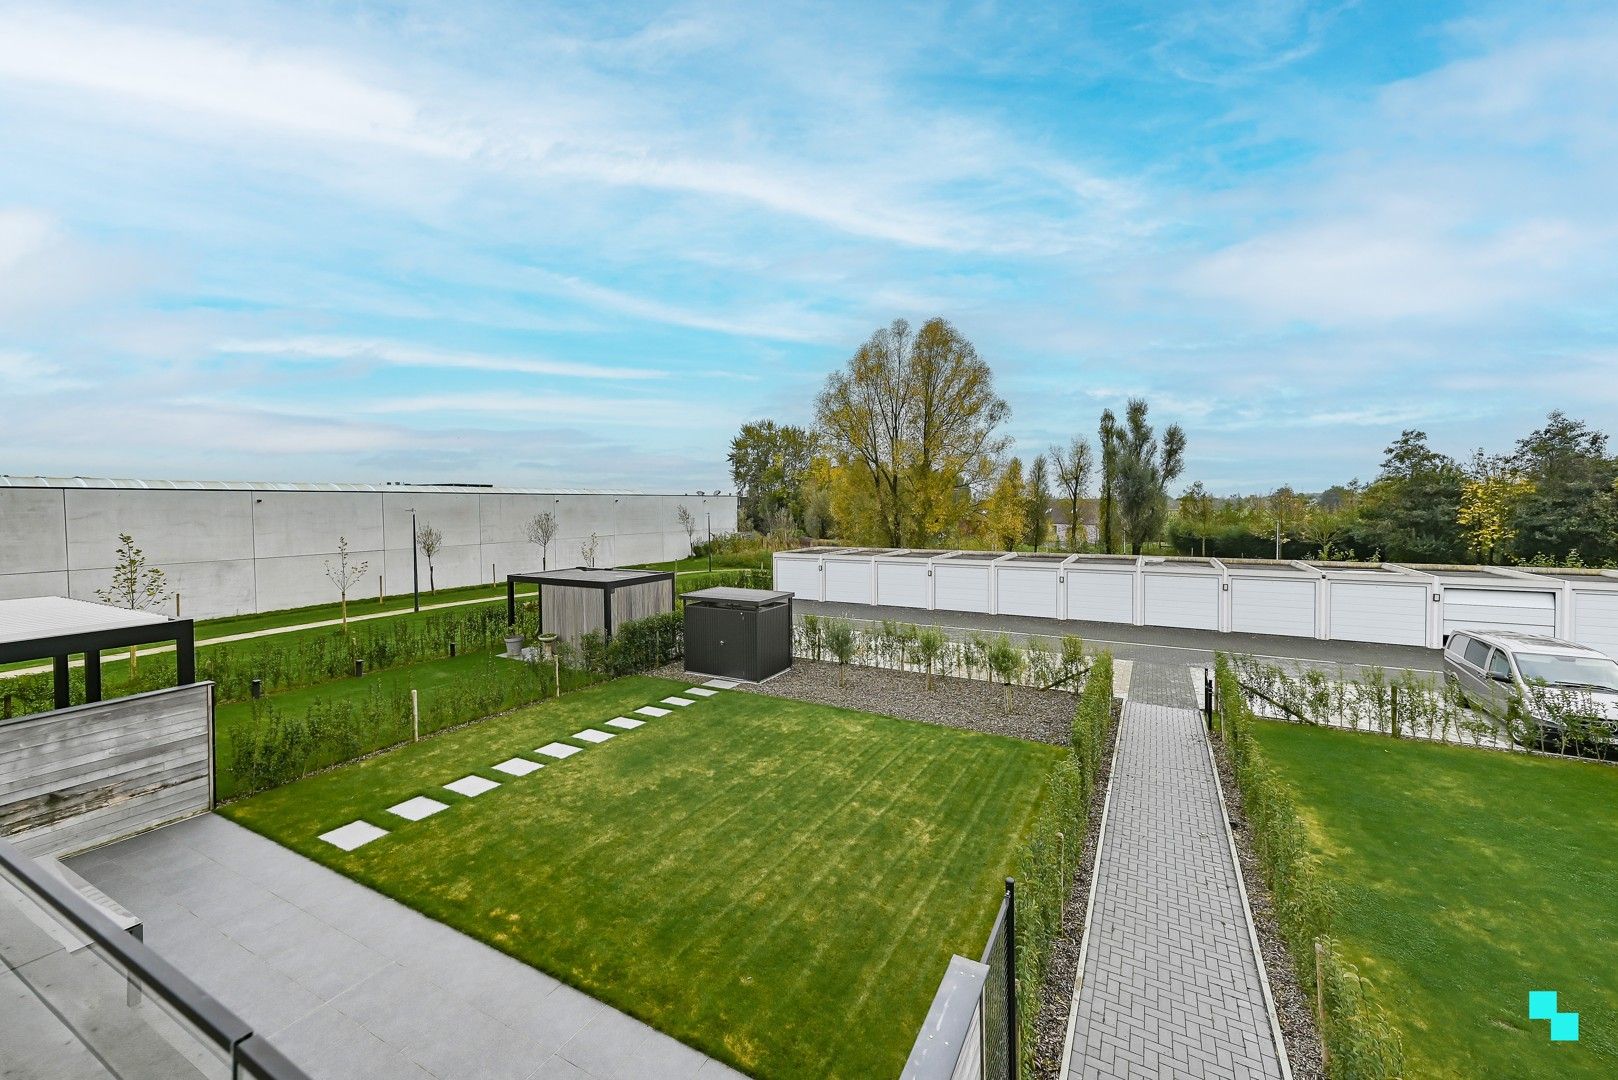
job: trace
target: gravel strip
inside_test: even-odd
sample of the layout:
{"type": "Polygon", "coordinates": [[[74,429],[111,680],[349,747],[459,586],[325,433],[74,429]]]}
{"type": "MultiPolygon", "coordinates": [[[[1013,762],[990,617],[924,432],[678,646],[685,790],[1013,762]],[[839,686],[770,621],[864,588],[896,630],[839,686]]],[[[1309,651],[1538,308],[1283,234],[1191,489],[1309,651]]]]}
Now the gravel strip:
{"type": "Polygon", "coordinates": [[[1036,1026],[1036,1035],[1030,1065],[1036,1080],[1056,1080],[1060,1076],[1067,1028],[1078,971],[1091,880],[1095,864],[1105,798],[1109,786],[1121,704],[1114,700],[1114,718],[1109,745],[1104,749],[1102,769],[1088,808],[1088,827],[1057,937],[1052,943],[1036,1026]]]}
{"type": "MultiPolygon", "coordinates": [[[[882,668],[847,666],[839,686],[838,664],[797,659],[791,669],[761,685],[739,684],[738,690],[847,708],[921,722],[1019,738],[1066,747],[1070,742],[1076,698],[1071,692],[1012,687],[1012,714],[1006,715],[1004,686],[981,681],[933,676],[933,690],[927,690],[925,675],[882,668]]],[[[675,679],[690,678],[677,663],[652,674],[675,679]]]]}
{"type": "Polygon", "coordinates": [[[1299,982],[1293,960],[1275,919],[1271,896],[1263,880],[1234,773],[1222,744],[1215,740],[1214,747],[1221,783],[1228,799],[1226,809],[1231,825],[1245,886],[1293,1077],[1297,1080],[1322,1080],[1326,1077],[1319,1034],[1315,1023],[1312,987],[1306,990],[1299,982]]]}

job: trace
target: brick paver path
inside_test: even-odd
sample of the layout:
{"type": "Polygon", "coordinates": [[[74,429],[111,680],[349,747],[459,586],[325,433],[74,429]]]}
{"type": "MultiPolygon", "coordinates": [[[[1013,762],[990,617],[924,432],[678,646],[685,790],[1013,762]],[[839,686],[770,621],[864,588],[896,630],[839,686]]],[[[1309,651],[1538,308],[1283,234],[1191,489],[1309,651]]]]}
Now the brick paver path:
{"type": "Polygon", "coordinates": [[[1066,1074],[1072,1080],[1132,1078],[1281,1078],[1281,1069],[1221,816],[1222,811],[1187,668],[1137,663],[1123,716],[1087,951],[1073,1018],[1072,1051],[1066,1074]]]}

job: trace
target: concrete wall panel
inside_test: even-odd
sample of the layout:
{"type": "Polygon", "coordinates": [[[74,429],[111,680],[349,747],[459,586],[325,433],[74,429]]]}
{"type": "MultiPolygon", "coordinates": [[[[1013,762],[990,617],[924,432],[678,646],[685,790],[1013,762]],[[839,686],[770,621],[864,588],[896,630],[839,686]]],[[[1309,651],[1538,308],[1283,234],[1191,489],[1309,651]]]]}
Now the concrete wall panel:
{"type": "Polygon", "coordinates": [[[20,575],[65,570],[67,539],[64,493],[61,489],[0,489],[0,576],[20,575]]]}
{"type": "Polygon", "coordinates": [[[250,557],[252,539],[247,510],[252,498],[249,492],[124,489],[65,490],[69,571],[113,566],[120,533],[129,533],[152,565],[166,568],[170,564],[250,557]]]}
{"type": "Polygon", "coordinates": [[[0,600],[39,596],[68,596],[68,574],[64,571],[48,571],[38,573],[0,574],[0,600]]]}

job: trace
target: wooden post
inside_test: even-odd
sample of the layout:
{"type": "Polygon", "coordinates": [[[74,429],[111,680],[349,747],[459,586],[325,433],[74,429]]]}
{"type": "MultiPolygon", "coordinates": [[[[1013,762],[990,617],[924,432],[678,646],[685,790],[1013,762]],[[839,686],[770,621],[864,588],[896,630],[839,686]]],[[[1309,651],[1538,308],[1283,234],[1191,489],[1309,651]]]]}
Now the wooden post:
{"type": "Polygon", "coordinates": [[[414,688],[411,689],[411,703],[414,741],[419,741],[419,704],[418,691],[414,688]]]}
{"type": "Polygon", "coordinates": [[[385,604],[385,596],[383,579],[383,575],[378,575],[378,597],[379,605],[385,604]]]}
{"type": "Polygon", "coordinates": [[[175,617],[177,618],[181,617],[181,594],[177,590],[174,595],[175,611],[175,617]]]}
{"type": "Polygon", "coordinates": [[[1314,942],[1315,962],[1315,976],[1317,1031],[1321,1046],[1323,1069],[1329,1074],[1329,1054],[1324,1016],[1323,983],[1323,955],[1324,949],[1322,941],[1318,938],[1314,942]]]}

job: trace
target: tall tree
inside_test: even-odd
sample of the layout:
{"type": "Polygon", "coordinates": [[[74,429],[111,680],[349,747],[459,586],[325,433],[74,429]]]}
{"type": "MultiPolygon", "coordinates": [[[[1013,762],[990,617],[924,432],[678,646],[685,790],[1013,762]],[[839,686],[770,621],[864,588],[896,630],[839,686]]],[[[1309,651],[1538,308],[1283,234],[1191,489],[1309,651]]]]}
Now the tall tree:
{"type": "Polygon", "coordinates": [[[744,424],[732,440],[728,460],[739,497],[739,513],[750,529],[765,532],[777,509],[785,507],[795,520],[801,520],[801,491],[811,463],[817,451],[817,435],[813,432],[795,425],[779,425],[768,419],[744,424]]]}
{"type": "Polygon", "coordinates": [[[1101,472],[1099,498],[1099,526],[1102,551],[1111,554],[1114,550],[1114,541],[1116,513],[1117,473],[1119,446],[1119,428],[1114,415],[1110,409],[1104,409],[1100,418],[1098,433],[1101,461],[1101,472]]]}
{"type": "Polygon", "coordinates": [[[1012,457],[996,482],[985,505],[985,527],[989,536],[1004,550],[1016,550],[1026,526],[1026,498],[1022,464],[1019,458],[1012,457]]]}
{"type": "Polygon", "coordinates": [[[1538,556],[1565,559],[1576,553],[1581,562],[1592,566],[1618,557],[1618,551],[1594,508],[1618,477],[1618,463],[1607,455],[1608,436],[1559,411],[1550,413],[1542,427],[1519,440],[1508,461],[1514,470],[1533,485],[1533,491],[1524,495],[1515,508],[1513,552],[1523,560],[1538,556]]]}
{"type": "MultiPolygon", "coordinates": [[[[142,550],[135,545],[131,534],[120,533],[109,587],[96,590],[96,594],[103,603],[135,611],[149,611],[163,604],[174,595],[167,591],[166,573],[161,569],[150,565],[142,550]]],[[[130,646],[130,675],[135,675],[138,665],[138,646],[130,646]]]]}
{"type": "Polygon", "coordinates": [[[904,319],[877,331],[852,356],[843,370],[830,374],[817,402],[817,424],[827,447],[839,466],[848,469],[873,513],[876,537],[891,546],[924,545],[954,530],[970,506],[963,493],[988,483],[995,459],[1008,443],[998,432],[1010,409],[994,390],[992,371],[963,336],[942,318],[934,318],[913,334],[904,319]]]}
{"type": "Polygon", "coordinates": [[[1214,528],[1218,507],[1200,480],[1193,483],[1180,498],[1179,515],[1200,543],[1200,555],[1207,557],[1207,541],[1214,528]]]}
{"type": "Polygon", "coordinates": [[[1084,527],[1080,519],[1080,506],[1086,496],[1094,465],[1092,448],[1086,440],[1075,436],[1066,449],[1056,446],[1050,448],[1050,457],[1055,469],[1058,487],[1067,505],[1069,524],[1069,549],[1076,552],[1081,550],[1084,527]]]}
{"type": "Polygon", "coordinates": [[[1515,521],[1521,506],[1534,492],[1534,483],[1518,471],[1509,459],[1488,455],[1479,449],[1474,455],[1467,477],[1463,482],[1457,520],[1466,535],[1470,549],[1483,563],[1497,563],[1516,538],[1515,521]]]}
{"type": "Polygon", "coordinates": [[[1430,448],[1425,432],[1409,429],[1386,448],[1380,473],[1361,498],[1361,520],[1354,533],[1354,547],[1364,556],[1378,551],[1384,560],[1443,563],[1464,560],[1466,546],[1457,521],[1465,474],[1450,457],[1430,448]]]}
{"type": "Polygon", "coordinates": [[[1160,440],[1147,420],[1148,406],[1144,399],[1137,398],[1129,400],[1124,424],[1117,427],[1113,440],[1116,444],[1114,465],[1117,509],[1124,536],[1132,554],[1140,554],[1146,542],[1158,536],[1167,517],[1168,501],[1167,486],[1179,477],[1184,467],[1185,436],[1179,425],[1169,425],[1160,440]]]}
{"type": "Polygon", "coordinates": [[[1273,557],[1278,560],[1282,558],[1285,543],[1293,537],[1293,531],[1299,528],[1309,512],[1309,500],[1292,489],[1290,485],[1283,485],[1266,498],[1265,504],[1274,545],[1273,557]]]}
{"type": "Polygon", "coordinates": [[[1051,503],[1052,501],[1046,457],[1041,455],[1035,457],[1029,468],[1025,488],[1025,535],[1028,543],[1036,552],[1042,548],[1049,532],[1051,503]]]}

